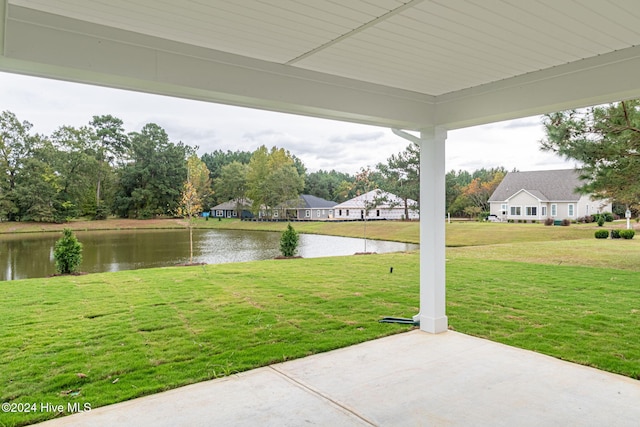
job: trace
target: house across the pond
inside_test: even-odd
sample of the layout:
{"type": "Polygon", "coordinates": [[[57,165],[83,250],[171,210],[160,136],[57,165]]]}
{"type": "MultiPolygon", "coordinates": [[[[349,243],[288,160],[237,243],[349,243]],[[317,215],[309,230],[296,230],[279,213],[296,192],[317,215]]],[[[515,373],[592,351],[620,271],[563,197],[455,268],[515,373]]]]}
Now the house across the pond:
{"type": "Polygon", "coordinates": [[[251,209],[252,201],[245,198],[235,200],[231,200],[217,205],[211,208],[211,217],[216,218],[236,218],[240,217],[241,219],[254,218],[251,209]]]}
{"type": "Polygon", "coordinates": [[[409,199],[406,202],[407,207],[403,199],[393,194],[376,189],[334,206],[335,219],[349,219],[353,220],[364,219],[377,219],[400,220],[408,219],[413,220],[419,219],[418,204],[415,200],[409,199]]]}
{"type": "Polygon", "coordinates": [[[334,218],[334,206],[338,203],[311,195],[299,195],[299,198],[288,202],[279,207],[273,211],[273,219],[300,220],[325,220],[334,218]]]}
{"type": "Polygon", "coordinates": [[[508,172],[489,199],[490,213],[503,221],[511,220],[516,221],[537,221],[549,218],[556,220],[574,220],[578,218],[604,212],[611,212],[612,206],[609,201],[595,199],[590,195],[579,194],[576,190],[582,183],[576,170],[572,169],[558,170],[519,172],[508,172]]]}

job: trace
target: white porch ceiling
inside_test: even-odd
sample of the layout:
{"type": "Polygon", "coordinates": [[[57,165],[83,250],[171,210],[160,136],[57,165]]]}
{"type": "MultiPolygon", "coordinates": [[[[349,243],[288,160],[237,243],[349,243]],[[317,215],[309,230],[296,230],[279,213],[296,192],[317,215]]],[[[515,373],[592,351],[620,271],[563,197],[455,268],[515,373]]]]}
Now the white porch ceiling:
{"type": "Polygon", "coordinates": [[[221,0],[0,0],[0,55],[0,70],[23,73],[238,105],[410,129],[439,125],[452,128],[640,96],[640,4],[635,0],[221,0]]]}

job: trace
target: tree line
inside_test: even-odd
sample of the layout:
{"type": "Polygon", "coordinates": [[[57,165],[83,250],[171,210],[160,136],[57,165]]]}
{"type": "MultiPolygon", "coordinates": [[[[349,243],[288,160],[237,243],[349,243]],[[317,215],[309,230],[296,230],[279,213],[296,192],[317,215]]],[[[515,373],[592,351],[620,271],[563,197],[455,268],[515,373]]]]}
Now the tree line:
{"type": "MultiPolygon", "coordinates": [[[[300,158],[281,148],[261,146],[254,151],[215,150],[198,157],[195,148],[180,142],[172,142],[163,128],[153,123],[145,124],[140,131],[125,132],[122,120],[112,115],[94,116],[88,124],[80,127],[62,126],[49,135],[34,134],[31,123],[19,120],[13,112],[3,111],[0,117],[0,220],[17,221],[61,222],[76,218],[104,219],[110,216],[142,219],[163,216],[191,217],[220,203],[232,200],[251,199],[254,211],[263,208],[272,209],[303,194],[309,194],[339,203],[378,188],[397,195],[403,200],[419,200],[419,149],[415,143],[372,168],[366,167],[353,175],[333,170],[308,173],[300,158]]],[[[504,174],[503,167],[489,170],[451,172],[447,174],[447,207],[453,214],[472,215],[487,209],[486,200],[504,174]]]]}

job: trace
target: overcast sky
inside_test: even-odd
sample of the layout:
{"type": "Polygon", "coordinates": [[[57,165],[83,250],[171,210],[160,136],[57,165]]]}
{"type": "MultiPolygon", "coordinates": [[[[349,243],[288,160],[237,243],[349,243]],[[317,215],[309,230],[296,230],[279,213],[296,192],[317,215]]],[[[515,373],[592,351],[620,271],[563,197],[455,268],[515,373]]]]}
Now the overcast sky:
{"type": "MultiPolygon", "coordinates": [[[[408,141],[394,135],[389,129],[201,102],[58,81],[4,73],[0,73],[0,111],[8,110],[16,114],[19,120],[32,122],[34,132],[49,135],[60,126],[66,125],[78,127],[88,124],[94,115],[111,114],[123,120],[126,132],[139,131],[146,123],[156,123],[166,130],[171,141],[199,147],[199,154],[216,150],[232,150],[253,151],[260,146],[285,148],[302,160],[309,172],[332,169],[353,174],[363,167],[372,167],[406,148],[408,141]]],[[[502,166],[509,170],[517,169],[521,171],[570,168],[574,165],[551,154],[539,151],[539,141],[544,135],[539,116],[452,131],[448,133],[446,149],[446,170],[473,170],[502,166]]]]}

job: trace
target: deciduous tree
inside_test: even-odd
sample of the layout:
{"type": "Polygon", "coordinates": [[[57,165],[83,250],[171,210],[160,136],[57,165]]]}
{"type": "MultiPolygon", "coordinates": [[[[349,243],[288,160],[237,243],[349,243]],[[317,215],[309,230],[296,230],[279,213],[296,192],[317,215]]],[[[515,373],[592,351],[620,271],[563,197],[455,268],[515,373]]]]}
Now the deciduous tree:
{"type": "Polygon", "coordinates": [[[219,199],[225,201],[231,200],[235,202],[235,207],[238,218],[242,218],[242,213],[243,207],[242,202],[246,195],[247,189],[247,181],[248,165],[235,161],[222,167],[219,177],[214,182],[214,187],[219,199]]]}
{"type": "Polygon", "coordinates": [[[270,151],[264,146],[260,146],[253,154],[247,171],[247,196],[252,200],[254,213],[264,207],[271,216],[274,208],[290,200],[297,199],[300,193],[304,188],[304,176],[301,176],[293,158],[288,151],[274,147],[270,151]]]}
{"type": "Polygon", "coordinates": [[[195,187],[191,181],[188,180],[184,183],[183,188],[182,195],[180,204],[178,208],[178,214],[186,218],[187,220],[187,226],[189,231],[190,245],[190,263],[193,263],[193,223],[194,221],[202,210],[201,199],[195,187]]]}
{"type": "Polygon", "coordinates": [[[212,185],[212,181],[210,177],[210,172],[204,162],[194,154],[191,154],[187,160],[187,164],[188,180],[193,186],[202,206],[206,203],[210,203],[210,198],[213,193],[212,185]]]}

